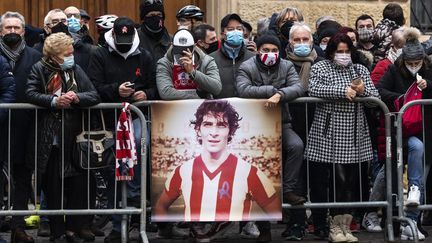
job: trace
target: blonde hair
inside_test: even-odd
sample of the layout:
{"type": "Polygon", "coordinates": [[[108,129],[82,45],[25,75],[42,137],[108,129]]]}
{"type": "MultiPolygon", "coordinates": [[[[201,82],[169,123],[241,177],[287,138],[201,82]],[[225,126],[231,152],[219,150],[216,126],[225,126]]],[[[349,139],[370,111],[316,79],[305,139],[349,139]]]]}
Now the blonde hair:
{"type": "Polygon", "coordinates": [[[64,33],[60,32],[59,33],[55,33],[48,36],[45,40],[43,50],[43,55],[48,57],[57,55],[65,51],[67,47],[68,47],[74,43],[73,39],[69,36],[64,33]]]}
{"type": "Polygon", "coordinates": [[[294,7],[287,7],[280,12],[276,18],[276,23],[279,28],[280,23],[284,20],[285,16],[289,13],[291,13],[295,16],[296,16],[298,22],[304,22],[304,19],[302,14],[300,10],[294,7]]]}

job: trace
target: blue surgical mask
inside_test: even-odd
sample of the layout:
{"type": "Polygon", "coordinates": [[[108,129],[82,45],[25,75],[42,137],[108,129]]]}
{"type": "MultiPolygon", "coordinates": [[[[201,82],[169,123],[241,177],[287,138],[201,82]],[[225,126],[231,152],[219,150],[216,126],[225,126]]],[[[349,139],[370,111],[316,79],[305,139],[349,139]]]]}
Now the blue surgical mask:
{"type": "Polygon", "coordinates": [[[73,33],[77,33],[81,28],[80,21],[74,17],[72,17],[67,19],[68,23],[68,28],[69,32],[73,33]]]}
{"type": "Polygon", "coordinates": [[[70,56],[68,56],[63,58],[63,62],[60,66],[62,70],[67,70],[72,69],[72,68],[74,65],[74,56],[72,55],[70,56]]]}
{"type": "Polygon", "coordinates": [[[226,36],[226,41],[229,45],[234,46],[240,46],[243,42],[243,32],[238,30],[235,30],[227,32],[226,36]]]}
{"type": "Polygon", "coordinates": [[[309,55],[311,51],[311,47],[310,44],[294,44],[294,51],[293,49],[294,54],[300,57],[305,57],[309,55]]]}

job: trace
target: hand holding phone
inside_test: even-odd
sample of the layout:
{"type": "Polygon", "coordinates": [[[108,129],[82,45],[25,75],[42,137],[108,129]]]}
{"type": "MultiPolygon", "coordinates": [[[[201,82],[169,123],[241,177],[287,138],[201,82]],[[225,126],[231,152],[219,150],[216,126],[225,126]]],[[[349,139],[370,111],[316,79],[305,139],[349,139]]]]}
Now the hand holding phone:
{"type": "Polygon", "coordinates": [[[128,82],[130,83],[126,83],[125,86],[128,88],[134,89],[135,87],[135,83],[134,83],[128,82]]]}

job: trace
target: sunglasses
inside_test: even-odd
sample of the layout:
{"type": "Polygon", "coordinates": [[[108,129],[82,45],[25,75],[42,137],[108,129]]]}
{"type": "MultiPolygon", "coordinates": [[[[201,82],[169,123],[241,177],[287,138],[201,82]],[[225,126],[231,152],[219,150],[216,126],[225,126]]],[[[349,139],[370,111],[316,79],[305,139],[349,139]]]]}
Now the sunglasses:
{"type": "Polygon", "coordinates": [[[68,19],[69,18],[75,17],[76,19],[80,19],[81,17],[79,13],[75,13],[73,14],[68,14],[66,15],[68,19]]]}

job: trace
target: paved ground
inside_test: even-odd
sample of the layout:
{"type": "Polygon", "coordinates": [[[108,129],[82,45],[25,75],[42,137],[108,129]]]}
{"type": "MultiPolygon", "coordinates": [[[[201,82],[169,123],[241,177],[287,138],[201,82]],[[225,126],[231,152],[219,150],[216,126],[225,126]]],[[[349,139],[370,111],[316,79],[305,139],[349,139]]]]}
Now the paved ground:
{"type": "MultiPolygon", "coordinates": [[[[363,231],[355,234],[359,239],[361,243],[378,243],[385,242],[383,233],[368,233],[363,231]]],[[[234,226],[227,234],[227,238],[219,240],[216,242],[237,243],[250,243],[255,242],[254,240],[244,239],[240,238],[240,236],[237,232],[238,230],[238,226],[234,226]]],[[[284,225],[273,224],[272,227],[273,242],[288,242],[281,238],[280,234],[285,229],[284,225]]],[[[151,243],[187,243],[194,242],[191,240],[162,240],[156,239],[156,233],[148,233],[148,238],[151,243]]],[[[311,243],[323,243],[328,241],[314,240],[313,235],[307,234],[305,239],[300,242],[311,243]]],[[[49,243],[49,238],[41,237],[36,237],[36,230],[29,230],[35,236],[36,242],[41,243],[49,243]]],[[[138,236],[138,231],[132,231],[130,235],[131,235],[131,242],[135,243],[138,236]]],[[[10,242],[10,237],[8,233],[1,233],[2,236],[10,242]]],[[[103,237],[97,237],[95,242],[99,243],[103,243],[103,237]]],[[[111,226],[107,225],[104,229],[107,234],[110,230],[111,226]]],[[[432,235],[432,231],[432,227],[425,227],[431,235],[432,235]]],[[[432,236],[429,238],[427,238],[425,242],[432,243],[432,236]]],[[[408,242],[407,240],[402,242],[408,242]]]]}

